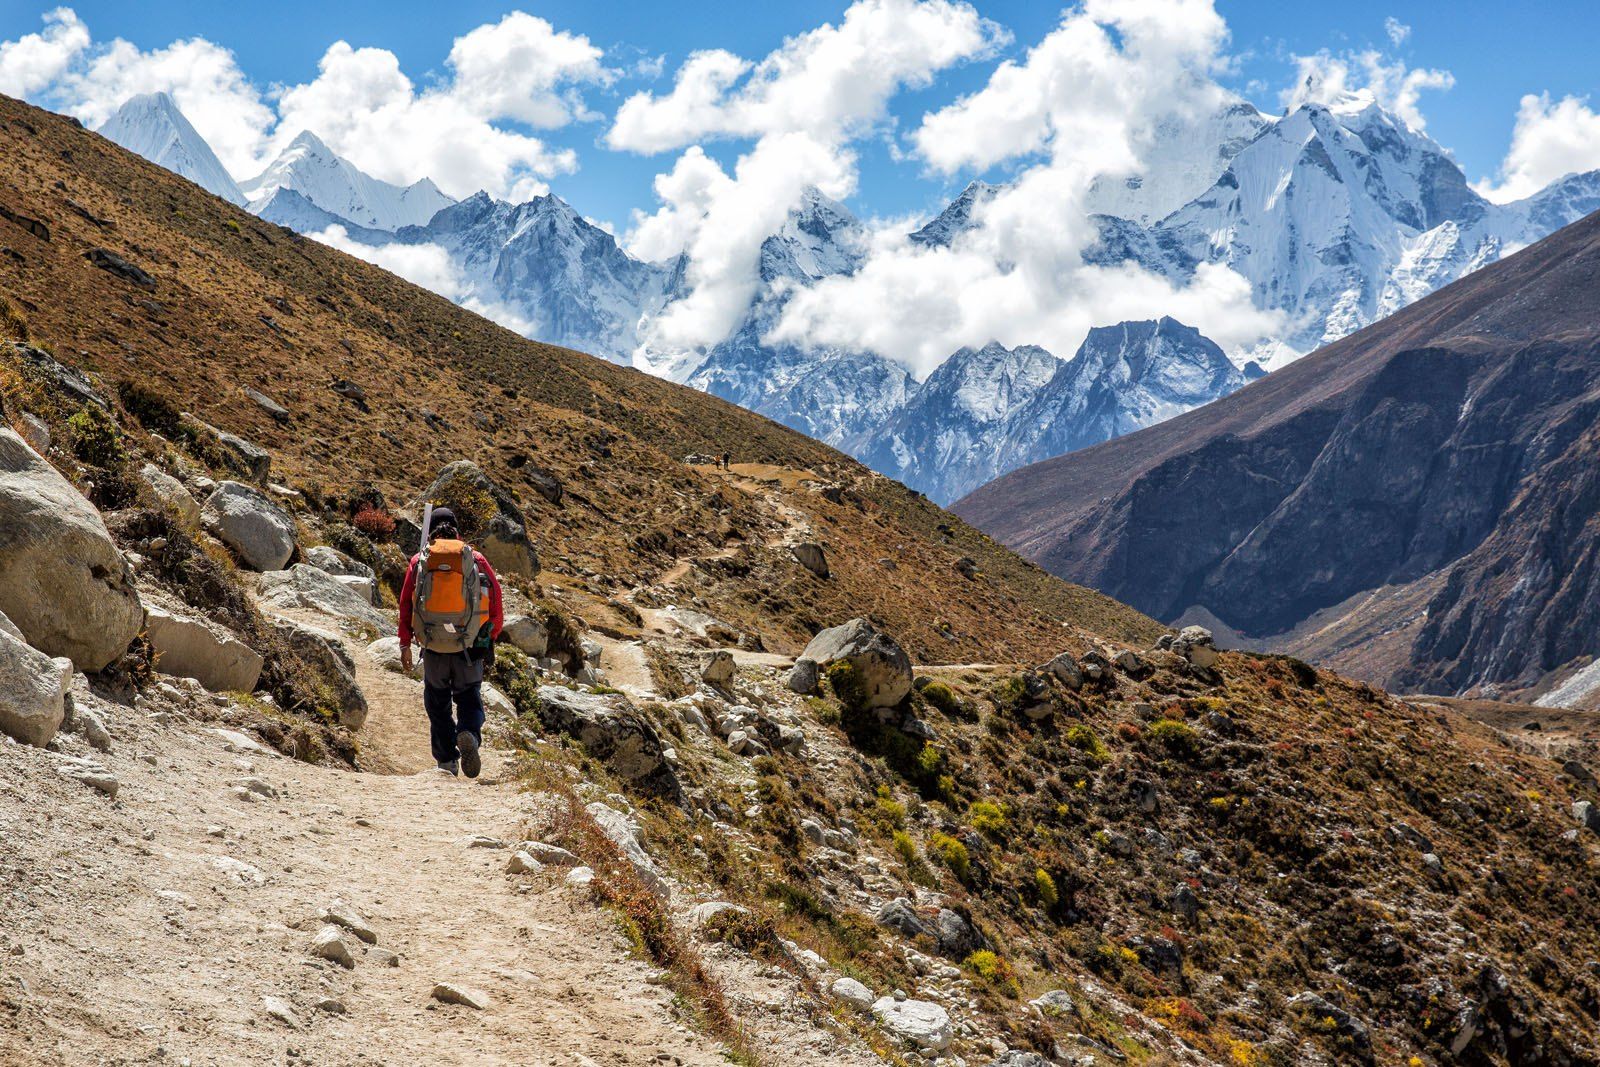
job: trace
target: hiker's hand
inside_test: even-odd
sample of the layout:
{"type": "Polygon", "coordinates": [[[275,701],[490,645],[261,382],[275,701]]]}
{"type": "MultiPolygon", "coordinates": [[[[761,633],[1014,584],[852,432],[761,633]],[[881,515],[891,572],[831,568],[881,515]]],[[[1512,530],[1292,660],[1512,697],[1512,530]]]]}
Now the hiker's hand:
{"type": "Polygon", "coordinates": [[[413,652],[411,647],[408,643],[401,648],[401,664],[403,672],[408,674],[413,670],[414,664],[413,652]]]}

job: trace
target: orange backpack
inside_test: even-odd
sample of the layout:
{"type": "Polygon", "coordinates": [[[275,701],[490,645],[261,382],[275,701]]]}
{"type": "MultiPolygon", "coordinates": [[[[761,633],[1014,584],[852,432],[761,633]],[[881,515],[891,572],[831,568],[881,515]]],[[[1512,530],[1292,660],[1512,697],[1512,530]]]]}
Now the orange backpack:
{"type": "Polygon", "coordinates": [[[464,652],[473,647],[482,629],[490,623],[490,597],[488,583],[478,567],[472,547],[464,541],[440,538],[427,545],[419,557],[413,604],[413,618],[424,648],[434,652],[449,653],[464,652]]]}

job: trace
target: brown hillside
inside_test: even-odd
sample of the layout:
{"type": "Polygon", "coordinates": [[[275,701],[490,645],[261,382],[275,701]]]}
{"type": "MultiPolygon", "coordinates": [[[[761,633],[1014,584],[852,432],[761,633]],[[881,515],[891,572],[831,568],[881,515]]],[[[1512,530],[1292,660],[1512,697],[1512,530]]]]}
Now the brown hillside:
{"type": "Polygon", "coordinates": [[[132,379],[208,422],[267,447],[275,457],[274,477],[318,500],[372,484],[394,504],[413,498],[450,459],[471,458],[518,493],[548,570],[599,595],[668,570],[678,560],[746,546],[734,564],[767,575],[761,583],[719,580],[719,571],[697,571],[701,605],[732,621],[762,619],[761,638],[776,651],[794,651],[820,626],[871,610],[927,660],[1030,659],[1058,650],[1066,623],[1116,637],[1149,638],[1155,624],[1103,596],[1056,581],[907,491],[823,445],[730,404],[573,351],[529,341],[377,268],[257,219],[57,115],[0,98],[0,290],[25,320],[19,331],[108,384],[132,379]],[[805,473],[816,488],[838,486],[835,502],[793,480],[763,492],[680,462],[688,452],[722,454],[805,473]],[[829,551],[835,576],[820,582],[794,564],[776,542],[805,529],[829,551]],[[85,258],[94,249],[107,249],[151,275],[153,288],[137,285],[85,258]],[[556,475],[567,491],[559,507],[529,490],[538,467],[556,475]],[[246,387],[265,393],[293,413],[281,426],[245,395],[246,387]],[[335,378],[351,381],[366,392],[364,406],[333,391],[335,378]],[[968,580],[953,565],[964,555],[977,560],[979,575],[968,580]]]}

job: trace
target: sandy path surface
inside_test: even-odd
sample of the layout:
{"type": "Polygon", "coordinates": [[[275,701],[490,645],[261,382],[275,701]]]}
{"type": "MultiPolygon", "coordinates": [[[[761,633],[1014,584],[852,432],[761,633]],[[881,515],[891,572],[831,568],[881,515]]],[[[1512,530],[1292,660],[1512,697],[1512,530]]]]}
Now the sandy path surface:
{"type": "Polygon", "coordinates": [[[508,850],[467,846],[473,834],[512,842],[532,800],[503,778],[505,767],[492,751],[479,782],[447,778],[431,768],[417,685],[358,657],[372,709],[363,735],[366,759],[390,769],[427,768],[416,774],[376,774],[315,767],[238,745],[198,722],[154,723],[139,709],[112,725],[117,750],[100,759],[122,782],[116,802],[54,772],[60,756],[7,743],[0,750],[0,1063],[344,1064],[714,1064],[726,1062],[715,1043],[678,1025],[651,968],[630,956],[612,920],[553,873],[519,877],[504,873],[508,850]],[[308,954],[320,911],[337,897],[349,903],[378,934],[376,950],[347,938],[357,957],[352,970],[308,954]],[[430,992],[444,980],[486,993],[487,1010],[436,1003],[430,992]],[[254,777],[267,796],[231,788],[254,777]],[[398,966],[387,966],[379,950],[399,953],[398,966]],[[293,1019],[273,1015],[276,1000],[293,1019]]]}

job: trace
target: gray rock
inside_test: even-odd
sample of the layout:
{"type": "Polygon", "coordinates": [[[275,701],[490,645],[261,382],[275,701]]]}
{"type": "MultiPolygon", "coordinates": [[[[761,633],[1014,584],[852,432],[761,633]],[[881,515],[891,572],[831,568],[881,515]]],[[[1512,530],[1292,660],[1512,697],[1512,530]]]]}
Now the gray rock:
{"type": "Polygon", "coordinates": [[[497,510],[485,529],[470,533],[474,544],[498,573],[536,576],[541,569],[538,554],[526,531],[524,515],[514,498],[471,461],[463,460],[446,465],[414,509],[421,515],[422,502],[430,501],[447,506],[458,506],[459,502],[450,498],[466,486],[487,493],[494,500],[497,510]]]}
{"type": "Polygon", "coordinates": [[[921,936],[933,936],[933,932],[917,915],[910,899],[901,897],[889,901],[880,908],[876,916],[876,921],[881,925],[900,933],[907,938],[915,938],[921,936]]]}
{"type": "Polygon", "coordinates": [[[364,725],[368,712],[368,704],[364,693],[356,682],[354,662],[337,635],[290,619],[278,618],[273,620],[274,629],[307,666],[312,670],[334,700],[339,712],[339,724],[351,730],[358,730],[364,725]]]}
{"type": "Polygon", "coordinates": [[[29,445],[42,456],[48,454],[53,444],[53,438],[48,424],[34,414],[24,412],[21,418],[19,431],[29,445]]]}
{"type": "Polygon", "coordinates": [[[84,706],[78,706],[73,709],[71,720],[72,731],[81,735],[91,748],[103,753],[109,753],[112,748],[112,738],[104,723],[95,712],[84,706]]]}
{"type": "Polygon", "coordinates": [[[292,420],[291,413],[283,406],[263,393],[255,389],[246,387],[243,393],[270,417],[280,424],[285,424],[292,420]]]}
{"type": "Polygon", "coordinates": [[[830,569],[823,547],[813,542],[802,542],[791,546],[790,551],[798,563],[817,577],[825,579],[830,576],[830,569]]]}
{"type": "Polygon", "coordinates": [[[342,899],[336,898],[322,911],[320,917],[324,922],[332,924],[347,930],[366,944],[373,945],[378,941],[377,933],[371,926],[358,912],[342,899]]]}
{"type": "Polygon", "coordinates": [[[791,691],[803,695],[815,693],[820,682],[820,668],[815,660],[802,657],[797,660],[785,679],[785,684],[791,691]]]}
{"type": "Polygon", "coordinates": [[[831,984],[830,991],[835,998],[843,1001],[860,1011],[868,1011],[875,1001],[875,996],[869,988],[855,979],[847,977],[840,977],[831,984]]]}
{"type": "Polygon", "coordinates": [[[329,960],[347,969],[355,966],[355,956],[346,940],[344,931],[338,925],[328,924],[322,927],[313,938],[308,951],[312,956],[329,960]]]}
{"type": "Polygon", "coordinates": [[[268,1017],[272,1018],[293,1029],[299,1030],[302,1024],[291,1006],[280,998],[266,995],[262,1001],[264,1010],[268,1017]]]}
{"type": "Polygon", "coordinates": [[[487,995],[481,991],[455,982],[440,982],[433,987],[431,995],[434,999],[446,1004],[459,1005],[480,1011],[489,1009],[491,1003],[487,995]]]}
{"type": "Polygon", "coordinates": [[[1200,908],[1200,900],[1188,884],[1180,883],[1174,889],[1171,896],[1171,902],[1172,910],[1177,913],[1187,922],[1193,922],[1198,916],[1200,908]]]}
{"type": "Polygon", "coordinates": [[[802,658],[811,660],[824,668],[840,661],[847,661],[854,667],[861,684],[866,705],[870,708],[896,706],[909,694],[913,679],[912,665],[906,653],[891,637],[877,630],[867,619],[857,618],[838,626],[823,630],[814,637],[802,654],[802,658]]]}
{"type": "Polygon", "coordinates": [[[956,960],[964,960],[973,953],[988,947],[988,942],[973,926],[966,917],[949,908],[942,908],[935,917],[933,928],[940,952],[948,958],[956,960]]]}
{"type": "Polygon", "coordinates": [[[1071,654],[1063,652],[1053,658],[1041,668],[1040,672],[1052,676],[1062,685],[1069,689],[1075,690],[1080,689],[1084,681],[1084,674],[1077,661],[1071,654]]]}
{"type": "Polygon", "coordinates": [[[953,1038],[953,1032],[948,1014],[944,1008],[932,1002],[908,999],[898,1000],[893,997],[884,997],[874,1002],[871,1009],[879,1024],[889,1034],[922,1050],[940,1052],[948,1048],[953,1038]]]}
{"type": "Polygon", "coordinates": [[[307,549],[304,554],[305,563],[335,576],[356,577],[375,580],[375,572],[367,565],[343,552],[329,546],[319,545],[307,549]]]}
{"type": "Polygon", "coordinates": [[[1185,657],[1193,666],[1203,669],[1210,669],[1215,665],[1217,658],[1212,632],[1200,626],[1187,626],[1170,643],[1171,650],[1185,657]]]}
{"type": "Polygon", "coordinates": [[[543,864],[527,852],[518,850],[513,852],[507,863],[505,871],[510,874],[532,874],[541,872],[544,868],[543,864]]]}
{"type": "Polygon", "coordinates": [[[66,713],[66,695],[72,677],[72,662],[64,657],[51,658],[14,636],[11,632],[0,630],[0,731],[18,741],[39,747],[45,746],[57,735],[66,713]]]}
{"type": "Polygon", "coordinates": [[[175,513],[186,526],[195,527],[200,521],[201,505],[181,482],[152,463],[145,463],[141,469],[140,477],[158,499],[175,513]]]}
{"type": "Polygon", "coordinates": [[[48,656],[67,656],[80,671],[99,671],[123,654],[143,623],[143,611],[129,565],[112,540],[98,512],[77,490],[9,428],[0,427],[0,525],[5,547],[0,553],[0,609],[25,636],[27,643],[48,656]]]}
{"type": "MultiPolygon", "coordinates": [[[[382,669],[402,674],[401,651],[400,643],[397,635],[378,639],[367,646],[366,652],[382,669]]],[[[415,657],[411,676],[420,679],[422,675],[422,667],[420,657],[415,657]]]]}
{"type": "Polygon", "coordinates": [[[708,684],[719,687],[725,687],[732,681],[736,673],[736,664],[732,653],[726,650],[717,650],[710,653],[702,664],[701,676],[708,684]]]}
{"type": "Polygon", "coordinates": [[[1018,1050],[1009,1050],[990,1062],[989,1067],[1053,1067],[1052,1062],[1039,1054],[1033,1052],[1018,1050]]]}
{"type": "Polygon", "coordinates": [[[711,901],[698,904],[689,909],[686,915],[686,921],[689,927],[696,929],[702,928],[717,916],[726,913],[745,915],[749,914],[748,909],[732,903],[723,901],[711,901]]]}
{"type": "Polygon", "coordinates": [[[217,429],[216,437],[222,447],[224,461],[230,469],[251,479],[257,483],[265,483],[270,475],[271,455],[267,450],[237,435],[217,429]]]}
{"type": "MultiPolygon", "coordinates": [[[[601,802],[592,802],[586,806],[586,811],[600,829],[617,847],[624,858],[655,895],[665,897],[671,892],[657,866],[645,850],[643,834],[639,827],[629,816],[601,802]]],[[[588,868],[574,868],[573,874],[588,868]]],[[[573,881],[569,873],[568,882],[573,881]]]]}
{"type": "Polygon", "coordinates": [[[571,868],[580,867],[581,861],[575,854],[564,848],[543,842],[529,841],[519,844],[518,850],[526,853],[544,865],[571,868]]]}
{"type": "Polygon", "coordinates": [[[259,585],[262,603],[269,607],[313,610],[343,621],[360,622],[379,630],[392,630],[392,625],[387,616],[373,606],[368,598],[340,582],[338,578],[308,564],[296,564],[287,570],[271,570],[262,575],[259,585]]]}
{"type": "Polygon", "coordinates": [[[1076,1014],[1077,1008],[1071,997],[1065,990],[1053,989],[1028,1003],[1045,1016],[1062,1017],[1076,1014]]]}
{"type": "Polygon", "coordinates": [[[202,510],[202,518],[207,528],[232,550],[247,568],[258,571],[278,571],[286,565],[296,546],[296,527],[291,517],[263,493],[251,486],[235,481],[223,481],[208,497],[202,510]]]}
{"type": "Polygon", "coordinates": [[[118,779],[106,768],[94,760],[66,756],[56,767],[57,772],[82,784],[98,791],[113,799],[117,796],[120,786],[118,779]]]}
{"type": "Polygon", "coordinates": [[[146,629],[151,645],[159,655],[158,667],[162,673],[196,679],[206,688],[215,692],[233,691],[250,692],[255,688],[263,667],[263,657],[231,631],[202,618],[158,604],[149,604],[146,609],[146,629]]]}
{"type": "Polygon", "coordinates": [[[1288,1004],[1319,1020],[1331,1020],[1338,1031],[1350,1039],[1358,1050],[1370,1050],[1370,1031],[1365,1023],[1348,1012],[1332,1003],[1314,991],[1305,991],[1289,999],[1288,1004]]]}
{"type": "Polygon", "coordinates": [[[1589,801],[1585,800],[1572,803],[1572,813],[1576,821],[1583,827],[1596,833],[1600,833],[1600,807],[1589,801]]]}
{"type": "Polygon", "coordinates": [[[512,617],[505,622],[502,632],[503,638],[529,656],[536,659],[543,658],[548,652],[548,629],[540,619],[523,614],[512,617]]]}
{"type": "Polygon", "coordinates": [[[595,876],[594,870],[587,866],[580,866],[570,870],[564,880],[566,885],[576,888],[586,887],[592,882],[595,876]]]}
{"type": "Polygon", "coordinates": [[[541,704],[541,718],[546,728],[560,731],[581,742],[589,755],[601,761],[622,778],[634,784],[676,796],[682,791],[676,774],[663,758],[661,739],[646,718],[622,694],[594,694],[553,686],[542,686],[536,691],[541,704]]]}

